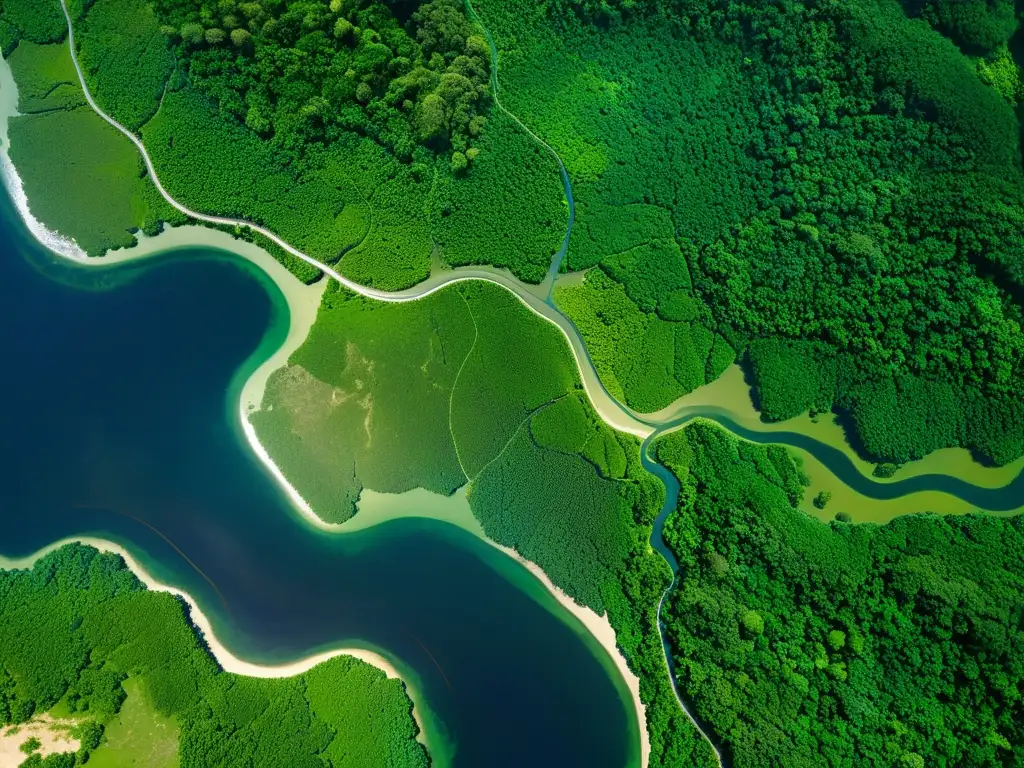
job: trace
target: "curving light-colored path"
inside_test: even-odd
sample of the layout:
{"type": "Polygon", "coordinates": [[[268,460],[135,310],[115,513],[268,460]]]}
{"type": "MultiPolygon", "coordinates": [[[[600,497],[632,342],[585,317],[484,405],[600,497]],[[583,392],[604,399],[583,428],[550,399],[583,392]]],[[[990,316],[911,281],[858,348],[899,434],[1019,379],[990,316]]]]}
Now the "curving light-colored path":
{"type": "MultiPolygon", "coordinates": [[[[552,288],[567,249],[574,219],[574,207],[571,185],[565,168],[558,153],[501,104],[498,94],[498,58],[495,43],[470,2],[465,0],[469,13],[485,32],[491,50],[492,68],[492,88],[495,105],[552,155],[558,164],[569,209],[569,225],[561,248],[555,255],[544,282],[539,286],[527,286],[506,271],[488,267],[466,267],[432,275],[425,281],[411,288],[399,291],[383,291],[354,282],[329,265],[299,250],[265,227],[245,220],[206,214],[190,209],[171,196],[165,188],[141,139],[106,113],[93,98],[78,59],[74,39],[74,28],[65,0],[59,0],[67,22],[71,57],[86,101],[95,113],[134,144],[142,157],[151,180],[162,197],[177,210],[196,221],[223,226],[245,228],[266,238],[291,255],[309,264],[354,293],[383,302],[408,302],[426,297],[450,285],[469,280],[482,280],[496,284],[511,292],[534,313],[558,327],[568,342],[589,400],[603,420],[618,431],[630,433],[646,441],[642,453],[649,470],[658,466],[647,458],[646,448],[652,439],[700,415],[682,400],[654,414],[640,414],[614,398],[601,381],[581,335],[572,322],[551,301],[552,288]]],[[[720,750],[694,716],[679,693],[671,667],[668,649],[665,645],[665,660],[671,682],[680,706],[712,750],[719,768],[723,768],[724,762],[720,750]]],[[[674,558],[660,545],[660,526],[674,507],[674,499],[669,498],[658,521],[652,543],[676,571],[674,558]]],[[[661,606],[672,587],[660,598],[658,614],[659,630],[661,606]]],[[[713,414],[706,414],[711,420],[719,421],[713,414]]],[[[277,478],[288,486],[284,476],[277,478]]]]}

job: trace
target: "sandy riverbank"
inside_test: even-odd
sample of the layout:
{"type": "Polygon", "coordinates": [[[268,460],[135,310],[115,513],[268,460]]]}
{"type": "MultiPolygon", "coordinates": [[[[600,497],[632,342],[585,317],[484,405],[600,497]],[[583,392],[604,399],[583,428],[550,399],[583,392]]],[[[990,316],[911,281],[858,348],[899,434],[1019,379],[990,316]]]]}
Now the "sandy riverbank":
{"type": "Polygon", "coordinates": [[[459,527],[475,535],[525,568],[563,608],[568,611],[597,642],[611,660],[630,693],[636,715],[641,751],[641,765],[646,768],[649,762],[650,744],[646,726],[646,709],[640,697],[640,682],[638,676],[632,672],[617,645],[615,632],[607,615],[600,615],[591,609],[580,605],[553,583],[540,566],[526,559],[512,548],[501,545],[487,537],[481,524],[472,512],[467,495],[468,486],[464,486],[450,496],[444,496],[420,489],[401,494],[383,494],[365,490],[357,506],[357,514],[343,524],[327,524],[310,511],[305,514],[310,523],[321,529],[343,533],[368,528],[386,521],[406,517],[419,517],[440,520],[459,527]]]}
{"type": "MultiPolygon", "coordinates": [[[[289,310],[289,329],[285,342],[248,377],[241,389],[238,411],[239,423],[250,447],[305,520],[320,529],[337,533],[355,530],[403,515],[400,508],[410,504],[416,516],[438,519],[461,526],[524,566],[570,614],[597,640],[617,668],[633,698],[641,741],[642,765],[646,768],[650,751],[643,705],[639,697],[639,679],[630,671],[616,645],[614,632],[608,619],[582,607],[554,585],[540,567],[515,552],[488,539],[469,508],[463,491],[451,500],[465,508],[451,515],[444,497],[415,499],[366,492],[359,506],[365,518],[351,524],[334,525],[323,522],[282,473],[259,440],[247,416],[260,406],[269,374],[281,367],[304,340],[312,327],[327,280],[322,280],[312,286],[303,285],[263,248],[222,231],[200,226],[169,227],[153,238],[139,234],[136,246],[112,251],[102,257],[88,257],[74,241],[48,229],[33,216],[20,178],[7,153],[7,118],[17,114],[17,91],[7,62],[0,63],[0,170],[18,211],[33,236],[50,251],[85,267],[98,268],[142,259],[178,249],[196,247],[220,249],[242,257],[262,270],[283,293],[289,310]]],[[[193,620],[204,636],[215,657],[225,670],[249,676],[282,677],[298,674],[334,656],[344,654],[369,662],[393,677],[400,677],[396,668],[381,655],[360,649],[335,649],[287,665],[271,666],[252,664],[233,655],[217,639],[208,620],[188,593],[155,580],[121,545],[99,539],[75,538],[104,551],[119,553],[148,588],[176,594],[189,604],[193,620]]],[[[0,560],[5,567],[28,567],[35,559],[68,541],[59,542],[21,562],[0,560]]],[[[528,307],[549,322],[555,322],[525,300],[528,307]]],[[[423,738],[426,734],[415,705],[413,708],[423,738]]],[[[577,354],[577,366],[582,376],[585,369],[577,354]]],[[[573,348],[572,341],[564,329],[560,328],[573,348]]]]}
{"type": "MultiPolygon", "coordinates": [[[[360,648],[337,648],[317,653],[289,663],[277,665],[262,665],[246,661],[236,656],[218,639],[208,618],[189,594],[177,588],[159,581],[124,547],[114,542],[98,538],[85,536],[62,539],[24,558],[9,558],[0,556],[0,569],[30,569],[41,557],[73,541],[90,546],[102,552],[116,554],[123,558],[127,566],[149,590],[169,593],[180,598],[188,605],[191,621],[201,634],[204,641],[221,668],[230,673],[259,678],[283,678],[301,674],[330,659],[343,655],[355,658],[381,670],[390,678],[402,678],[396,666],[381,654],[360,648]]],[[[418,712],[417,695],[406,682],[407,693],[413,702],[413,714],[420,731],[419,740],[429,748],[429,741],[418,712]]]]}

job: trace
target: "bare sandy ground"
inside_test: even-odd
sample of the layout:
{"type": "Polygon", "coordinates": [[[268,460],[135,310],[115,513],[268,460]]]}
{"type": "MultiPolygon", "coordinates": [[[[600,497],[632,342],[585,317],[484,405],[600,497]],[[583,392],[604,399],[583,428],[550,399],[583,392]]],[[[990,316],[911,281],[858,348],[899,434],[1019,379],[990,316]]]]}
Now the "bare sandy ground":
{"type": "Polygon", "coordinates": [[[20,750],[21,746],[31,738],[37,739],[41,744],[36,751],[42,758],[54,753],[69,752],[77,752],[81,742],[70,735],[70,729],[75,725],[74,721],[56,720],[48,714],[42,714],[25,723],[0,728],[0,768],[20,765],[27,757],[26,753],[20,750]]]}

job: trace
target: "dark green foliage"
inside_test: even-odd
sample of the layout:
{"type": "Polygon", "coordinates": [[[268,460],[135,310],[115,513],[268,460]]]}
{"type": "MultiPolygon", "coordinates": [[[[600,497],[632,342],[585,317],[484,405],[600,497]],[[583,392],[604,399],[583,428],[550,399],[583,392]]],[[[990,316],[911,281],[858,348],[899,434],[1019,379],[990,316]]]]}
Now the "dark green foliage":
{"type": "Polygon", "coordinates": [[[872,456],[889,457],[899,463],[919,458],[934,450],[964,444],[964,415],[961,398],[951,385],[903,375],[855,387],[849,397],[852,414],[867,452],[872,456]]]}
{"type": "MultiPolygon", "coordinates": [[[[296,247],[330,264],[345,256],[340,268],[355,281],[389,290],[406,288],[428,277],[435,248],[440,259],[456,265],[492,261],[535,283],[542,280],[564,235],[567,218],[555,163],[537,142],[501,112],[489,117],[490,50],[480,30],[470,23],[457,0],[432,0],[394,14],[388,5],[370,0],[315,4],[303,1],[252,3],[163,0],[152,5],[140,0],[95,0],[75,12],[78,51],[95,99],[107,112],[143,137],[168,192],[195,210],[260,223],[296,247]]],[[[304,282],[316,278],[316,271],[273,247],[271,251],[304,282]]],[[[22,34],[11,27],[12,44],[22,34]]]]}
{"type": "Polygon", "coordinates": [[[76,758],[74,754],[57,752],[50,755],[44,758],[37,753],[33,753],[29,758],[20,764],[22,768],[73,768],[76,764],[76,758]]]}
{"type": "Polygon", "coordinates": [[[625,288],[627,295],[645,312],[651,312],[660,307],[664,316],[665,303],[679,302],[679,296],[685,295],[690,287],[690,280],[685,258],[675,242],[655,240],[607,257],[601,263],[602,268],[625,288]]]}
{"type": "Polygon", "coordinates": [[[328,144],[353,131],[369,136],[407,160],[422,142],[464,150],[476,133],[474,120],[489,104],[489,59],[486,43],[467,19],[458,0],[429,0],[411,14],[408,24],[403,25],[387,4],[375,0],[311,3],[306,0],[243,3],[202,0],[157,0],[155,8],[188,71],[193,88],[217,101],[222,115],[229,115],[269,141],[275,148],[303,158],[306,145],[328,144]]]}
{"type": "Polygon", "coordinates": [[[557,164],[551,155],[510,118],[500,111],[494,111],[471,164],[471,172],[465,175],[439,168],[430,201],[432,231],[445,261],[454,266],[487,262],[500,267],[506,267],[523,281],[540,283],[547,273],[554,255],[562,244],[568,221],[557,164]]]}
{"type": "Polygon", "coordinates": [[[899,467],[897,464],[887,462],[883,462],[878,464],[873,468],[872,473],[873,476],[883,478],[890,478],[894,476],[899,467]]]}
{"type": "Polygon", "coordinates": [[[535,446],[529,431],[519,432],[499,458],[488,465],[472,483],[470,503],[490,537],[517,550],[524,557],[539,564],[556,584],[565,585],[575,600],[601,613],[605,610],[602,594],[604,584],[613,584],[631,549],[633,539],[632,510],[614,483],[601,478],[595,467],[578,455],[569,455],[535,446]]]}
{"type": "MultiPolygon", "coordinates": [[[[502,47],[505,101],[566,159],[577,202],[577,219],[568,257],[571,269],[598,265],[624,286],[641,311],[650,312],[653,303],[616,255],[655,242],[679,242],[693,287],[660,295],[654,310],[666,321],[694,322],[721,331],[736,349],[755,339],[818,343],[815,359],[838,361],[837,386],[821,381],[779,401],[780,391],[760,393],[776,417],[802,407],[859,404],[857,424],[907,425],[917,414],[881,413],[860,393],[901,374],[953,388],[962,424],[933,436],[911,426],[903,440],[861,438],[891,459],[922,454],[941,444],[963,445],[1000,464],[1024,452],[1019,393],[1024,385],[1022,318],[1024,190],[1013,71],[993,77],[992,62],[1016,71],[1002,46],[1017,25],[1009,0],[907,0],[903,7],[895,0],[798,0],[794,2],[733,2],[729,0],[570,3],[481,0],[479,11],[502,47]],[[964,54],[956,45],[973,54],[991,53],[983,68],[964,54]]],[[[652,383],[635,403],[663,407],[679,391],[652,383]]],[[[601,346],[582,318],[587,301],[568,308],[593,350],[601,346]]],[[[610,334],[623,341],[616,358],[630,359],[629,339],[639,336],[621,324],[610,334]]],[[[600,369],[609,389],[631,395],[622,373],[600,369]]],[[[638,271],[658,275],[674,259],[659,259],[638,271]]],[[[713,378],[728,357],[724,347],[705,371],[713,378]]],[[[656,381],[669,362],[647,368],[656,381]]],[[[588,311],[605,313],[605,303],[588,311]]]]}
{"type": "Polygon", "coordinates": [[[1009,40],[1018,27],[1018,20],[1013,0],[903,0],[908,14],[919,16],[951,38],[967,52],[988,52],[1009,40]]]}
{"type": "Polygon", "coordinates": [[[3,54],[7,55],[17,40],[22,39],[41,44],[57,42],[66,38],[67,25],[58,0],[4,0],[0,5],[0,21],[3,27],[3,54]]]}
{"type": "Polygon", "coordinates": [[[829,348],[816,342],[794,341],[779,339],[756,339],[749,344],[747,352],[754,376],[762,414],[769,420],[784,420],[808,411],[829,411],[833,406],[837,381],[837,363],[829,348]]]}
{"type": "MultiPolygon", "coordinates": [[[[386,765],[393,754],[403,755],[402,766],[427,766],[427,754],[415,740],[415,726],[401,682],[356,660],[340,656],[294,678],[267,680],[241,677],[221,671],[199,639],[181,600],[168,594],[147,592],[119,557],[72,543],[40,559],[31,571],[2,571],[0,580],[0,723],[21,722],[66,698],[73,710],[90,717],[75,729],[83,744],[77,758],[84,762],[101,741],[103,719],[117,713],[124,695],[119,682],[127,677],[140,679],[145,696],[159,713],[175,717],[180,730],[181,765],[207,766],[231,764],[309,766],[338,765],[339,754],[358,755],[362,765],[386,765]],[[325,688],[344,703],[337,705],[324,696],[325,688]],[[111,684],[121,693],[111,701],[111,684]]],[[[75,754],[60,754],[27,765],[76,766],[75,754]]]]}
{"type": "Polygon", "coordinates": [[[803,491],[794,463],[784,451],[744,443],[708,423],[699,422],[660,441],[658,452],[683,482],[679,508],[669,519],[665,536],[682,565],[679,584],[666,606],[665,617],[682,689],[726,749],[730,764],[740,768],[769,766],[870,765],[1017,765],[1024,757],[1024,713],[1021,702],[1024,599],[1024,527],[1020,518],[908,516],[880,526],[842,523],[823,524],[794,509],[803,491]]]}

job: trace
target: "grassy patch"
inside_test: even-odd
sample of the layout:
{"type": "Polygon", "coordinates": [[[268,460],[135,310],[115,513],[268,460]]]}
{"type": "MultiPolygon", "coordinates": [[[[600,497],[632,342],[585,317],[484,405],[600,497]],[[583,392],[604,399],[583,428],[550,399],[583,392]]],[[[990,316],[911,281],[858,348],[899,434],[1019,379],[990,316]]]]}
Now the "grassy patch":
{"type": "Polygon", "coordinates": [[[121,683],[127,695],[118,713],[105,723],[103,743],[90,755],[89,764],[95,768],[121,768],[125,766],[136,766],[150,768],[175,768],[179,765],[178,748],[178,728],[174,719],[157,712],[147,700],[137,680],[128,679],[121,683]]]}
{"type": "Polygon", "coordinates": [[[448,289],[416,303],[381,304],[337,290],[328,290],[310,336],[285,367],[270,377],[262,409],[251,417],[253,424],[297,489],[326,518],[337,522],[352,516],[354,503],[364,485],[378,491],[399,492],[422,486],[440,493],[449,493],[465,482],[451,438],[449,423],[450,390],[474,340],[473,322],[465,302],[456,290],[448,289]]]}
{"type": "MultiPolygon", "coordinates": [[[[555,293],[556,301],[581,333],[599,376],[612,394],[641,412],[654,411],[715,378],[734,360],[735,353],[724,339],[711,331],[695,317],[697,313],[672,315],[695,318],[690,322],[674,322],[662,319],[658,314],[644,312],[630,296],[628,285],[616,281],[599,268],[589,272],[581,285],[559,287],[555,293]]],[[[656,305],[666,297],[678,298],[679,288],[663,293],[662,299],[653,294],[647,299],[656,305]]]]}

